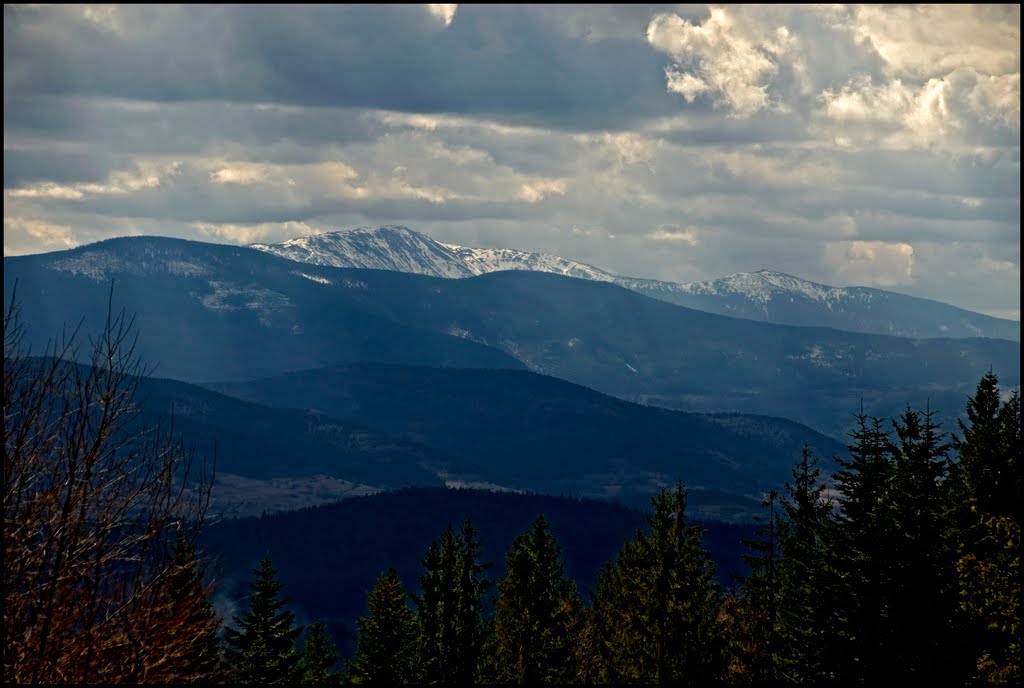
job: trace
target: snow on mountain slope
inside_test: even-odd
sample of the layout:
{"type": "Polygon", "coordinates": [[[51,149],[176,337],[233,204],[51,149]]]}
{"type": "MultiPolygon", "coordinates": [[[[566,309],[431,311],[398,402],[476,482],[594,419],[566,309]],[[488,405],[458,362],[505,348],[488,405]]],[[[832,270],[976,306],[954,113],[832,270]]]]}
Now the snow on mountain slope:
{"type": "Polygon", "coordinates": [[[689,307],[732,316],[783,324],[826,327],[851,331],[919,338],[926,337],[985,337],[1020,341],[1020,322],[995,318],[935,301],[868,287],[835,287],[813,282],[776,271],[761,270],[753,273],[740,273],[714,280],[676,284],[619,278],[616,283],[649,296],[689,307]]]}
{"type": "Polygon", "coordinates": [[[754,302],[767,303],[781,295],[792,296],[797,295],[807,299],[829,305],[851,297],[851,289],[819,284],[786,274],[769,270],[762,270],[752,273],[739,273],[711,281],[699,281],[680,284],[680,291],[696,295],[724,296],[729,295],[741,296],[754,302]]]}
{"type": "Polygon", "coordinates": [[[771,270],[735,274],[715,280],[678,283],[623,276],[589,265],[552,255],[500,248],[473,248],[439,242],[423,234],[399,225],[331,232],[294,239],[278,244],[252,244],[253,248],[296,261],[320,265],[400,271],[447,278],[464,278],[504,270],[539,271],[595,281],[610,282],[645,295],[688,307],[735,317],[802,326],[822,326],[853,331],[913,337],[990,337],[1019,341],[1019,323],[987,316],[933,301],[866,287],[832,287],[771,270]]]}
{"type": "Polygon", "coordinates": [[[377,228],[364,227],[346,231],[338,231],[294,239],[276,244],[251,244],[253,248],[296,261],[319,265],[389,270],[449,278],[467,277],[503,270],[525,270],[547,272],[596,281],[613,281],[617,276],[598,268],[548,254],[533,253],[511,249],[493,249],[473,248],[439,242],[426,235],[401,226],[385,226],[377,228]]]}
{"type": "Polygon", "coordinates": [[[592,266],[548,254],[532,253],[511,249],[488,249],[464,247],[452,244],[442,244],[462,260],[467,267],[475,275],[504,270],[527,270],[545,272],[594,281],[613,281],[618,278],[613,274],[592,266]]]}
{"type": "Polygon", "coordinates": [[[275,244],[251,244],[253,248],[296,261],[317,265],[388,270],[450,278],[469,277],[480,273],[469,269],[451,248],[420,233],[398,226],[387,226],[376,228],[359,228],[348,231],[339,231],[298,238],[275,244]]]}

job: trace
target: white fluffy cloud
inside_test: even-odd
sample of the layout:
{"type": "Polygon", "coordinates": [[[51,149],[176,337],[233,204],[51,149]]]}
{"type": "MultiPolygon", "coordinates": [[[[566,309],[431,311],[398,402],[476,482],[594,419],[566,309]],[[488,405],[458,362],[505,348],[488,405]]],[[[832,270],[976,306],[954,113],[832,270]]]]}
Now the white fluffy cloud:
{"type": "Polygon", "coordinates": [[[825,260],[833,269],[838,279],[843,285],[859,285],[883,287],[893,287],[910,284],[914,279],[914,247],[904,242],[863,241],[856,240],[825,243],[825,260]]]}
{"type": "Polygon", "coordinates": [[[426,4],[425,6],[429,14],[442,22],[447,28],[453,21],[458,8],[458,4],[426,4]]]}
{"type": "Polygon", "coordinates": [[[996,75],[1020,72],[1020,5],[961,5],[862,5],[854,7],[849,22],[858,37],[869,44],[885,61],[888,73],[895,78],[913,77],[922,80],[946,75],[960,68],[969,68],[985,74],[996,75]]]}
{"type": "Polygon", "coordinates": [[[761,7],[749,6],[711,7],[703,20],[688,19],[673,13],[658,14],[650,23],[646,37],[651,46],[673,58],[666,68],[666,89],[692,103],[705,96],[733,117],[744,118],[783,112],[810,114],[815,124],[809,132],[823,142],[843,146],[882,146],[892,149],[934,148],[952,151],[972,150],[1020,133],[1020,19],[1018,6],[872,6],[761,7]]]}
{"type": "Polygon", "coordinates": [[[66,249],[77,246],[79,242],[75,239],[75,234],[69,226],[49,223],[28,218],[8,217],[5,212],[4,223],[4,255],[16,255],[66,249]]]}
{"type": "Polygon", "coordinates": [[[694,227],[680,228],[678,226],[664,225],[645,235],[650,239],[656,241],[681,242],[696,247],[699,243],[699,231],[694,227]]]}
{"type": "Polygon", "coordinates": [[[329,228],[310,223],[289,221],[277,223],[252,223],[248,224],[228,223],[216,223],[196,222],[191,225],[204,236],[218,242],[225,242],[237,244],[264,243],[275,243],[301,236],[307,236],[329,231],[329,228]]]}
{"type": "Polygon", "coordinates": [[[704,24],[695,24],[674,14],[663,14],[654,18],[647,29],[647,40],[655,48],[670,55],[676,62],[665,70],[668,90],[677,93],[690,102],[705,94],[711,94],[717,102],[728,106],[730,112],[740,117],[752,115],[762,110],[783,107],[780,103],[771,101],[768,84],[778,71],[777,61],[790,51],[793,41],[788,29],[782,26],[762,31],[736,18],[730,8],[714,7],[704,24]]]}
{"type": "Polygon", "coordinates": [[[136,161],[132,170],[117,170],[110,173],[104,183],[89,183],[61,184],[53,182],[46,182],[5,190],[5,198],[16,199],[36,199],[77,200],[92,196],[128,194],[159,186],[162,180],[176,173],[179,165],[176,161],[166,162],[136,161]]]}

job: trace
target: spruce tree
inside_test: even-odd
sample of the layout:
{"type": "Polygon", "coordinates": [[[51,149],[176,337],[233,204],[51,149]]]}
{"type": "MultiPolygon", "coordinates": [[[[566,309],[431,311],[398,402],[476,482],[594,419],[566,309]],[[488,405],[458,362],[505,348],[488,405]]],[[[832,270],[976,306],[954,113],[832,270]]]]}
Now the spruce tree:
{"type": "Polygon", "coordinates": [[[202,581],[203,572],[199,565],[195,548],[183,531],[179,529],[172,555],[172,563],[168,589],[171,604],[169,618],[174,623],[180,623],[180,628],[172,632],[173,637],[187,641],[181,655],[175,663],[174,682],[183,682],[181,677],[193,677],[187,682],[196,683],[218,682],[221,677],[221,664],[220,621],[208,598],[207,590],[202,581]]]}
{"type": "Polygon", "coordinates": [[[484,615],[487,592],[492,582],[484,574],[491,564],[482,562],[482,547],[477,532],[467,518],[458,534],[450,524],[438,540],[431,544],[423,561],[424,571],[420,578],[422,596],[415,599],[421,631],[421,666],[424,682],[451,685],[469,685],[475,681],[480,657],[489,626],[484,615]]]}
{"type": "Polygon", "coordinates": [[[786,494],[781,501],[782,511],[779,527],[779,599],[778,614],[779,636],[778,678],[780,683],[803,685],[821,685],[833,680],[828,649],[836,641],[832,634],[835,623],[833,616],[835,582],[830,565],[830,538],[832,503],[824,498],[826,486],[821,480],[817,457],[805,445],[799,462],[793,470],[793,483],[786,482],[786,494]]]}
{"type": "Polygon", "coordinates": [[[1020,542],[1022,511],[1024,507],[1024,482],[1020,462],[1020,397],[1016,390],[1006,402],[1001,403],[997,377],[990,371],[980,380],[974,396],[967,401],[967,422],[959,421],[962,438],[953,440],[959,459],[953,468],[951,484],[955,486],[952,496],[955,509],[954,545],[956,549],[961,608],[968,617],[969,632],[963,635],[973,640],[968,670],[976,681],[1013,683],[1021,681],[1020,596],[1021,557],[1020,542]]]}
{"type": "Polygon", "coordinates": [[[892,485],[889,500],[893,521],[892,541],[895,557],[890,561],[889,588],[889,624],[893,635],[900,640],[890,648],[890,678],[937,683],[967,678],[957,675],[959,650],[964,644],[957,636],[960,624],[955,553],[948,538],[950,509],[947,500],[948,451],[951,446],[945,439],[930,410],[920,413],[909,408],[893,424],[898,441],[893,454],[892,485]]]}
{"type": "Polygon", "coordinates": [[[139,662],[133,658],[125,662],[125,669],[134,669],[135,681],[141,683],[207,684],[222,681],[219,634],[220,622],[208,598],[207,590],[202,581],[203,575],[194,546],[183,529],[179,529],[169,559],[164,578],[151,587],[152,598],[146,598],[151,611],[146,625],[137,636],[129,640],[131,650],[137,658],[159,657],[159,661],[139,662]]]}
{"type": "Polygon", "coordinates": [[[742,557],[751,569],[741,585],[741,598],[736,606],[737,622],[736,634],[737,653],[745,683],[756,685],[773,685],[778,682],[778,669],[780,646],[778,615],[780,591],[778,539],[779,533],[777,514],[778,494],[771,490],[762,505],[767,511],[767,518],[755,531],[755,538],[742,541],[750,552],[742,557]]]}
{"type": "Polygon", "coordinates": [[[881,419],[867,416],[862,412],[856,416],[857,428],[851,433],[850,458],[836,458],[841,468],[834,476],[840,495],[834,563],[842,587],[836,588],[837,620],[840,645],[837,649],[837,674],[843,681],[878,683],[888,674],[887,654],[898,639],[892,636],[890,620],[890,562],[900,555],[894,548],[894,525],[890,505],[892,470],[892,443],[881,419]]]}
{"type": "Polygon", "coordinates": [[[506,576],[499,582],[495,621],[495,646],[498,681],[528,684],[549,683],[567,683],[575,678],[575,661],[577,637],[579,633],[581,603],[574,582],[566,576],[560,547],[543,515],[539,515],[530,529],[515,538],[506,556],[506,576]]]}
{"type": "Polygon", "coordinates": [[[953,441],[959,457],[954,477],[961,483],[964,493],[961,500],[981,514],[1008,516],[1020,526],[1024,507],[1024,475],[1020,463],[1020,398],[1016,390],[1007,402],[1001,403],[997,376],[990,371],[979,382],[974,396],[968,400],[966,411],[968,422],[958,421],[963,437],[953,441]]]}
{"type": "Polygon", "coordinates": [[[278,685],[299,683],[299,668],[301,657],[296,641],[302,629],[296,626],[294,614],[285,607],[286,601],[279,596],[283,587],[269,557],[265,557],[254,572],[255,579],[251,585],[248,597],[249,609],[242,617],[233,617],[238,628],[227,628],[225,658],[232,682],[242,684],[261,684],[278,685]]]}
{"type": "Polygon", "coordinates": [[[368,598],[368,616],[357,619],[359,630],[356,653],[347,664],[349,675],[353,683],[373,683],[383,685],[415,683],[419,681],[418,652],[419,630],[416,618],[408,604],[408,595],[397,572],[392,568],[379,577],[368,598]]]}
{"type": "Polygon", "coordinates": [[[300,681],[302,685],[321,685],[326,686],[339,685],[341,681],[338,672],[333,670],[340,658],[333,641],[327,632],[325,624],[321,622],[314,622],[308,627],[306,636],[303,643],[299,667],[300,681]]]}
{"type": "Polygon", "coordinates": [[[595,629],[601,661],[601,682],[672,683],[684,685],[706,685],[721,679],[725,669],[725,637],[717,617],[722,603],[720,590],[714,579],[714,566],[701,544],[703,529],[688,524],[685,513],[686,491],[680,482],[671,490],[665,489],[653,498],[654,513],[647,517],[649,532],[637,531],[634,539],[625,543],[613,562],[606,564],[599,577],[592,599],[595,629]]]}

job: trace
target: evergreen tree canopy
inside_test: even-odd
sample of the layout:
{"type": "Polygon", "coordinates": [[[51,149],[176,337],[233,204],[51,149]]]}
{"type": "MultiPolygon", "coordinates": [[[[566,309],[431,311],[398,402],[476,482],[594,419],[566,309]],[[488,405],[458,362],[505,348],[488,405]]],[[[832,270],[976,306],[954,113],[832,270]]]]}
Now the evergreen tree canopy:
{"type": "Polygon", "coordinates": [[[396,571],[392,568],[379,577],[368,598],[369,616],[357,619],[359,634],[356,654],[347,664],[352,683],[374,683],[384,685],[392,685],[418,682],[419,675],[418,654],[419,629],[416,618],[408,604],[408,596],[396,571]]]}
{"type": "Polygon", "coordinates": [[[893,425],[898,441],[892,449],[892,481],[888,500],[892,518],[892,557],[889,561],[887,600],[889,631],[898,641],[888,648],[890,678],[934,684],[966,679],[956,674],[964,665],[962,658],[963,639],[957,637],[961,618],[957,603],[958,588],[954,555],[949,536],[951,512],[946,484],[949,463],[947,453],[951,445],[946,441],[930,410],[920,413],[908,408],[893,425]]]}
{"type": "Polygon", "coordinates": [[[234,617],[237,628],[227,628],[225,660],[233,682],[243,684],[262,684],[277,685],[298,683],[301,655],[295,641],[303,630],[295,625],[295,615],[285,607],[286,601],[279,596],[283,587],[269,557],[265,557],[254,572],[255,579],[251,585],[248,597],[249,609],[242,617],[234,617]]]}
{"type": "Polygon", "coordinates": [[[779,596],[778,615],[779,637],[778,677],[780,682],[791,684],[819,685],[830,681],[829,648],[836,640],[834,636],[835,582],[830,566],[830,545],[834,532],[831,528],[832,503],[824,498],[826,486],[821,479],[817,459],[808,447],[804,447],[800,461],[793,470],[793,483],[786,482],[786,494],[781,501],[782,511],[779,527],[779,596]]]}
{"type": "Polygon", "coordinates": [[[838,578],[843,583],[836,591],[840,640],[837,649],[837,675],[849,680],[876,683],[887,675],[887,654],[895,643],[889,618],[890,563],[900,556],[894,545],[894,525],[890,502],[893,445],[881,419],[868,416],[862,412],[856,416],[857,428],[851,433],[850,458],[836,458],[841,468],[834,477],[840,495],[834,555],[838,578]]]}
{"type": "Polygon", "coordinates": [[[430,545],[423,561],[424,572],[420,578],[422,596],[415,599],[421,631],[421,665],[423,682],[450,685],[468,685],[475,681],[479,661],[488,628],[484,613],[487,592],[492,582],[484,574],[493,564],[481,562],[482,547],[476,530],[468,518],[458,533],[449,525],[438,540],[430,545]]]}
{"type": "Polygon", "coordinates": [[[322,685],[327,686],[340,684],[340,676],[334,669],[340,658],[333,641],[327,632],[325,623],[320,622],[311,623],[303,643],[299,671],[302,685],[322,685]]]}
{"type": "Polygon", "coordinates": [[[767,520],[755,530],[755,538],[742,541],[750,552],[743,556],[751,571],[742,584],[742,596],[735,612],[737,616],[736,646],[741,672],[745,681],[757,685],[773,685],[777,683],[780,646],[778,611],[780,592],[779,563],[779,521],[777,517],[778,494],[771,490],[762,505],[768,510],[767,520]]]}
{"type": "Polygon", "coordinates": [[[499,681],[529,684],[546,683],[565,683],[575,678],[575,651],[580,622],[581,603],[574,581],[566,577],[561,549],[544,516],[539,515],[530,529],[515,538],[506,556],[506,575],[498,584],[499,595],[496,607],[495,628],[497,663],[497,677],[499,681]]]}
{"type": "Polygon", "coordinates": [[[1001,403],[997,376],[989,371],[979,383],[974,396],[968,399],[966,413],[969,422],[958,421],[963,438],[953,442],[959,456],[956,475],[962,484],[969,507],[974,506],[979,513],[1010,516],[1019,526],[1024,508],[1024,473],[1020,465],[1020,395],[1016,390],[1007,402],[1001,403]]]}
{"type": "Polygon", "coordinates": [[[165,593],[166,601],[158,614],[159,622],[152,636],[139,639],[144,643],[165,635],[181,648],[167,665],[155,667],[144,674],[143,682],[205,683],[220,682],[221,650],[219,635],[220,621],[209,600],[194,546],[183,530],[179,530],[172,553],[165,593]]]}
{"type": "Polygon", "coordinates": [[[997,377],[991,371],[979,382],[975,394],[967,403],[967,423],[959,422],[963,438],[953,441],[960,459],[953,469],[957,524],[956,547],[961,609],[967,614],[973,655],[971,675],[975,680],[996,683],[1020,683],[1022,676],[1020,628],[1021,520],[1024,513],[1024,482],[1020,462],[1021,451],[1020,432],[1021,410],[1019,393],[1015,390],[1007,401],[1001,403],[997,377]]]}
{"type": "Polygon", "coordinates": [[[678,482],[672,490],[665,489],[653,498],[654,513],[648,516],[649,533],[637,532],[634,539],[625,543],[616,558],[603,569],[592,596],[592,608],[603,682],[674,683],[685,685],[708,685],[724,675],[724,634],[717,620],[722,598],[714,577],[714,567],[701,543],[702,529],[689,525],[685,514],[686,492],[682,484],[678,482]]]}

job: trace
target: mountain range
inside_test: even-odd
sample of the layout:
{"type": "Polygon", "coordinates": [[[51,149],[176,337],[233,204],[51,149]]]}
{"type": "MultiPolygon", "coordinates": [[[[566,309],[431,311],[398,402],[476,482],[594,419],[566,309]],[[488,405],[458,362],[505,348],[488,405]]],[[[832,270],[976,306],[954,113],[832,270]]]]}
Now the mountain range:
{"type": "Polygon", "coordinates": [[[112,282],[115,301],[136,317],[139,355],[158,366],[158,375],[190,382],[244,381],[291,372],[366,361],[434,367],[525,369],[571,381],[625,399],[690,411],[747,413],[788,417],[842,440],[858,407],[884,417],[896,416],[908,404],[936,409],[941,420],[950,421],[962,412],[964,401],[986,370],[994,369],[1006,385],[1019,384],[1020,343],[994,339],[913,339],[764,323],[707,313],[652,299],[613,284],[533,271],[500,271],[464,279],[446,279],[391,271],[345,269],[297,263],[255,249],[151,237],[113,239],[59,253],[4,258],[5,300],[16,287],[26,318],[26,339],[39,350],[68,324],[85,319],[86,332],[104,323],[112,282]]]}
{"type": "Polygon", "coordinates": [[[444,243],[400,225],[327,232],[274,244],[251,244],[252,248],[313,265],[399,271],[448,278],[465,278],[503,270],[539,271],[590,280],[613,283],[654,298],[713,313],[782,324],[827,327],[852,331],[910,337],[988,337],[1020,341],[1020,322],[980,314],[935,301],[868,287],[832,287],[771,270],[735,274],[715,280],[681,283],[622,276],[600,268],[556,256],[504,248],[473,248],[444,243]]]}

